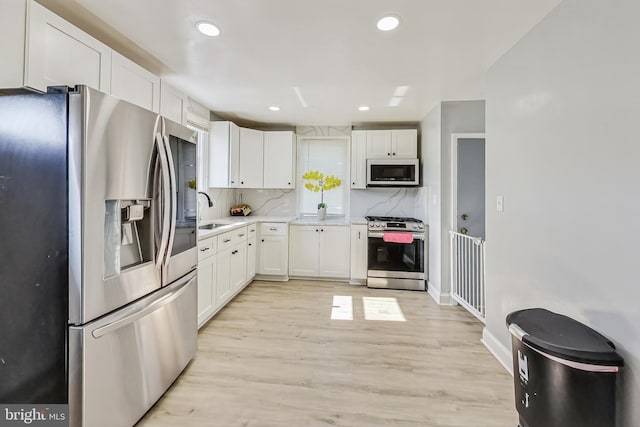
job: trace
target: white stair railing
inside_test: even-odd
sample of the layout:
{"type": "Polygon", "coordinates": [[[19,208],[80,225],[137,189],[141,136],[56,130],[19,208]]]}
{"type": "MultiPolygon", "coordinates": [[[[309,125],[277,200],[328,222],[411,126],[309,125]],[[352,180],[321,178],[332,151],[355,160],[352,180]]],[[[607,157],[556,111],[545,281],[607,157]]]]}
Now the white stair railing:
{"type": "Polygon", "coordinates": [[[473,237],[450,230],[451,242],[451,269],[452,291],[453,299],[484,323],[486,310],[485,303],[485,271],[484,267],[485,259],[484,254],[485,242],[482,238],[473,237]]]}

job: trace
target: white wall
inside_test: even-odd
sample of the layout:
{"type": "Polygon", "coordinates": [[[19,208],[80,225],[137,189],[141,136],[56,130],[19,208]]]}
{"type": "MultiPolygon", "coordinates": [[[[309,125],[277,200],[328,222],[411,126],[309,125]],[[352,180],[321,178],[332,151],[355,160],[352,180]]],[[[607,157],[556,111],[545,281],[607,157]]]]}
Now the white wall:
{"type": "Polygon", "coordinates": [[[616,343],[627,364],[624,372],[623,427],[640,427],[640,281],[637,274],[640,261],[640,143],[636,127],[640,119],[640,2],[636,0],[565,0],[489,70],[487,104],[487,324],[485,334],[498,354],[510,347],[510,338],[505,326],[505,316],[513,310],[539,306],[574,317],[606,335],[616,343]],[[496,195],[504,195],[504,213],[497,213],[495,206],[496,195]]]}
{"type": "Polygon", "coordinates": [[[441,165],[440,161],[441,145],[441,104],[438,104],[420,124],[421,134],[421,159],[423,178],[423,186],[426,191],[421,192],[424,199],[425,209],[429,227],[428,274],[428,291],[438,302],[440,298],[441,280],[441,235],[439,231],[441,227],[441,165]]]}
{"type": "Polygon", "coordinates": [[[451,166],[451,133],[483,133],[485,129],[485,101],[446,101],[435,107],[421,123],[422,141],[422,159],[424,166],[423,177],[424,185],[427,189],[427,209],[429,225],[429,278],[430,294],[440,303],[450,303],[449,244],[449,236],[448,232],[451,228],[451,166]]]}

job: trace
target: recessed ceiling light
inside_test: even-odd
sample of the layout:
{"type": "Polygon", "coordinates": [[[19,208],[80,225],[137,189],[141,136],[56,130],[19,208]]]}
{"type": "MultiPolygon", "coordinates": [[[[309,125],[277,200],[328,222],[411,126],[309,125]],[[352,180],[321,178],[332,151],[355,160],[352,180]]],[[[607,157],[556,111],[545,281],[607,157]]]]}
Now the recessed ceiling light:
{"type": "Polygon", "coordinates": [[[271,106],[270,105],[269,110],[274,111],[279,111],[280,109],[280,107],[276,106],[271,106]]]}
{"type": "Polygon", "coordinates": [[[214,37],[219,35],[220,34],[220,30],[213,24],[205,21],[201,21],[197,23],[196,22],[196,27],[203,35],[214,37]]]}
{"type": "Polygon", "coordinates": [[[377,24],[377,28],[382,31],[390,31],[395,29],[399,24],[399,19],[397,16],[389,15],[391,16],[386,16],[380,19],[377,24]]]}
{"type": "Polygon", "coordinates": [[[371,108],[368,106],[361,106],[357,108],[359,109],[357,110],[362,111],[367,111],[371,108]]]}

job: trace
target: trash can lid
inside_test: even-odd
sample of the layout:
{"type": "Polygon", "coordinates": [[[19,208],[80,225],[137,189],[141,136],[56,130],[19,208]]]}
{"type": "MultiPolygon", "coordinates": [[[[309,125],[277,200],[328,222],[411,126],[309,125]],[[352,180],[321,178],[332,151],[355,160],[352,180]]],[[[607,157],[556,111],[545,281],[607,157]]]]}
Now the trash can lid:
{"type": "Polygon", "coordinates": [[[615,345],[604,336],[585,325],[569,317],[540,308],[534,308],[511,312],[506,319],[507,325],[517,325],[525,334],[520,339],[530,346],[543,352],[562,359],[587,364],[607,366],[624,366],[624,360],[615,350],[615,345]]]}

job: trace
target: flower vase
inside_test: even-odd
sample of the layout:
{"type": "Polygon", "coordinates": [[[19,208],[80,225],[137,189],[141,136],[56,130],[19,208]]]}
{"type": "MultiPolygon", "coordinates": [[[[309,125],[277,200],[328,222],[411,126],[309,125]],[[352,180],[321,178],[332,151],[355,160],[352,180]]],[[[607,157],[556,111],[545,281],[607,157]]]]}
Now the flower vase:
{"type": "Polygon", "coordinates": [[[317,215],[317,219],[320,221],[322,221],[326,220],[326,206],[321,206],[323,207],[318,207],[317,215]]]}

